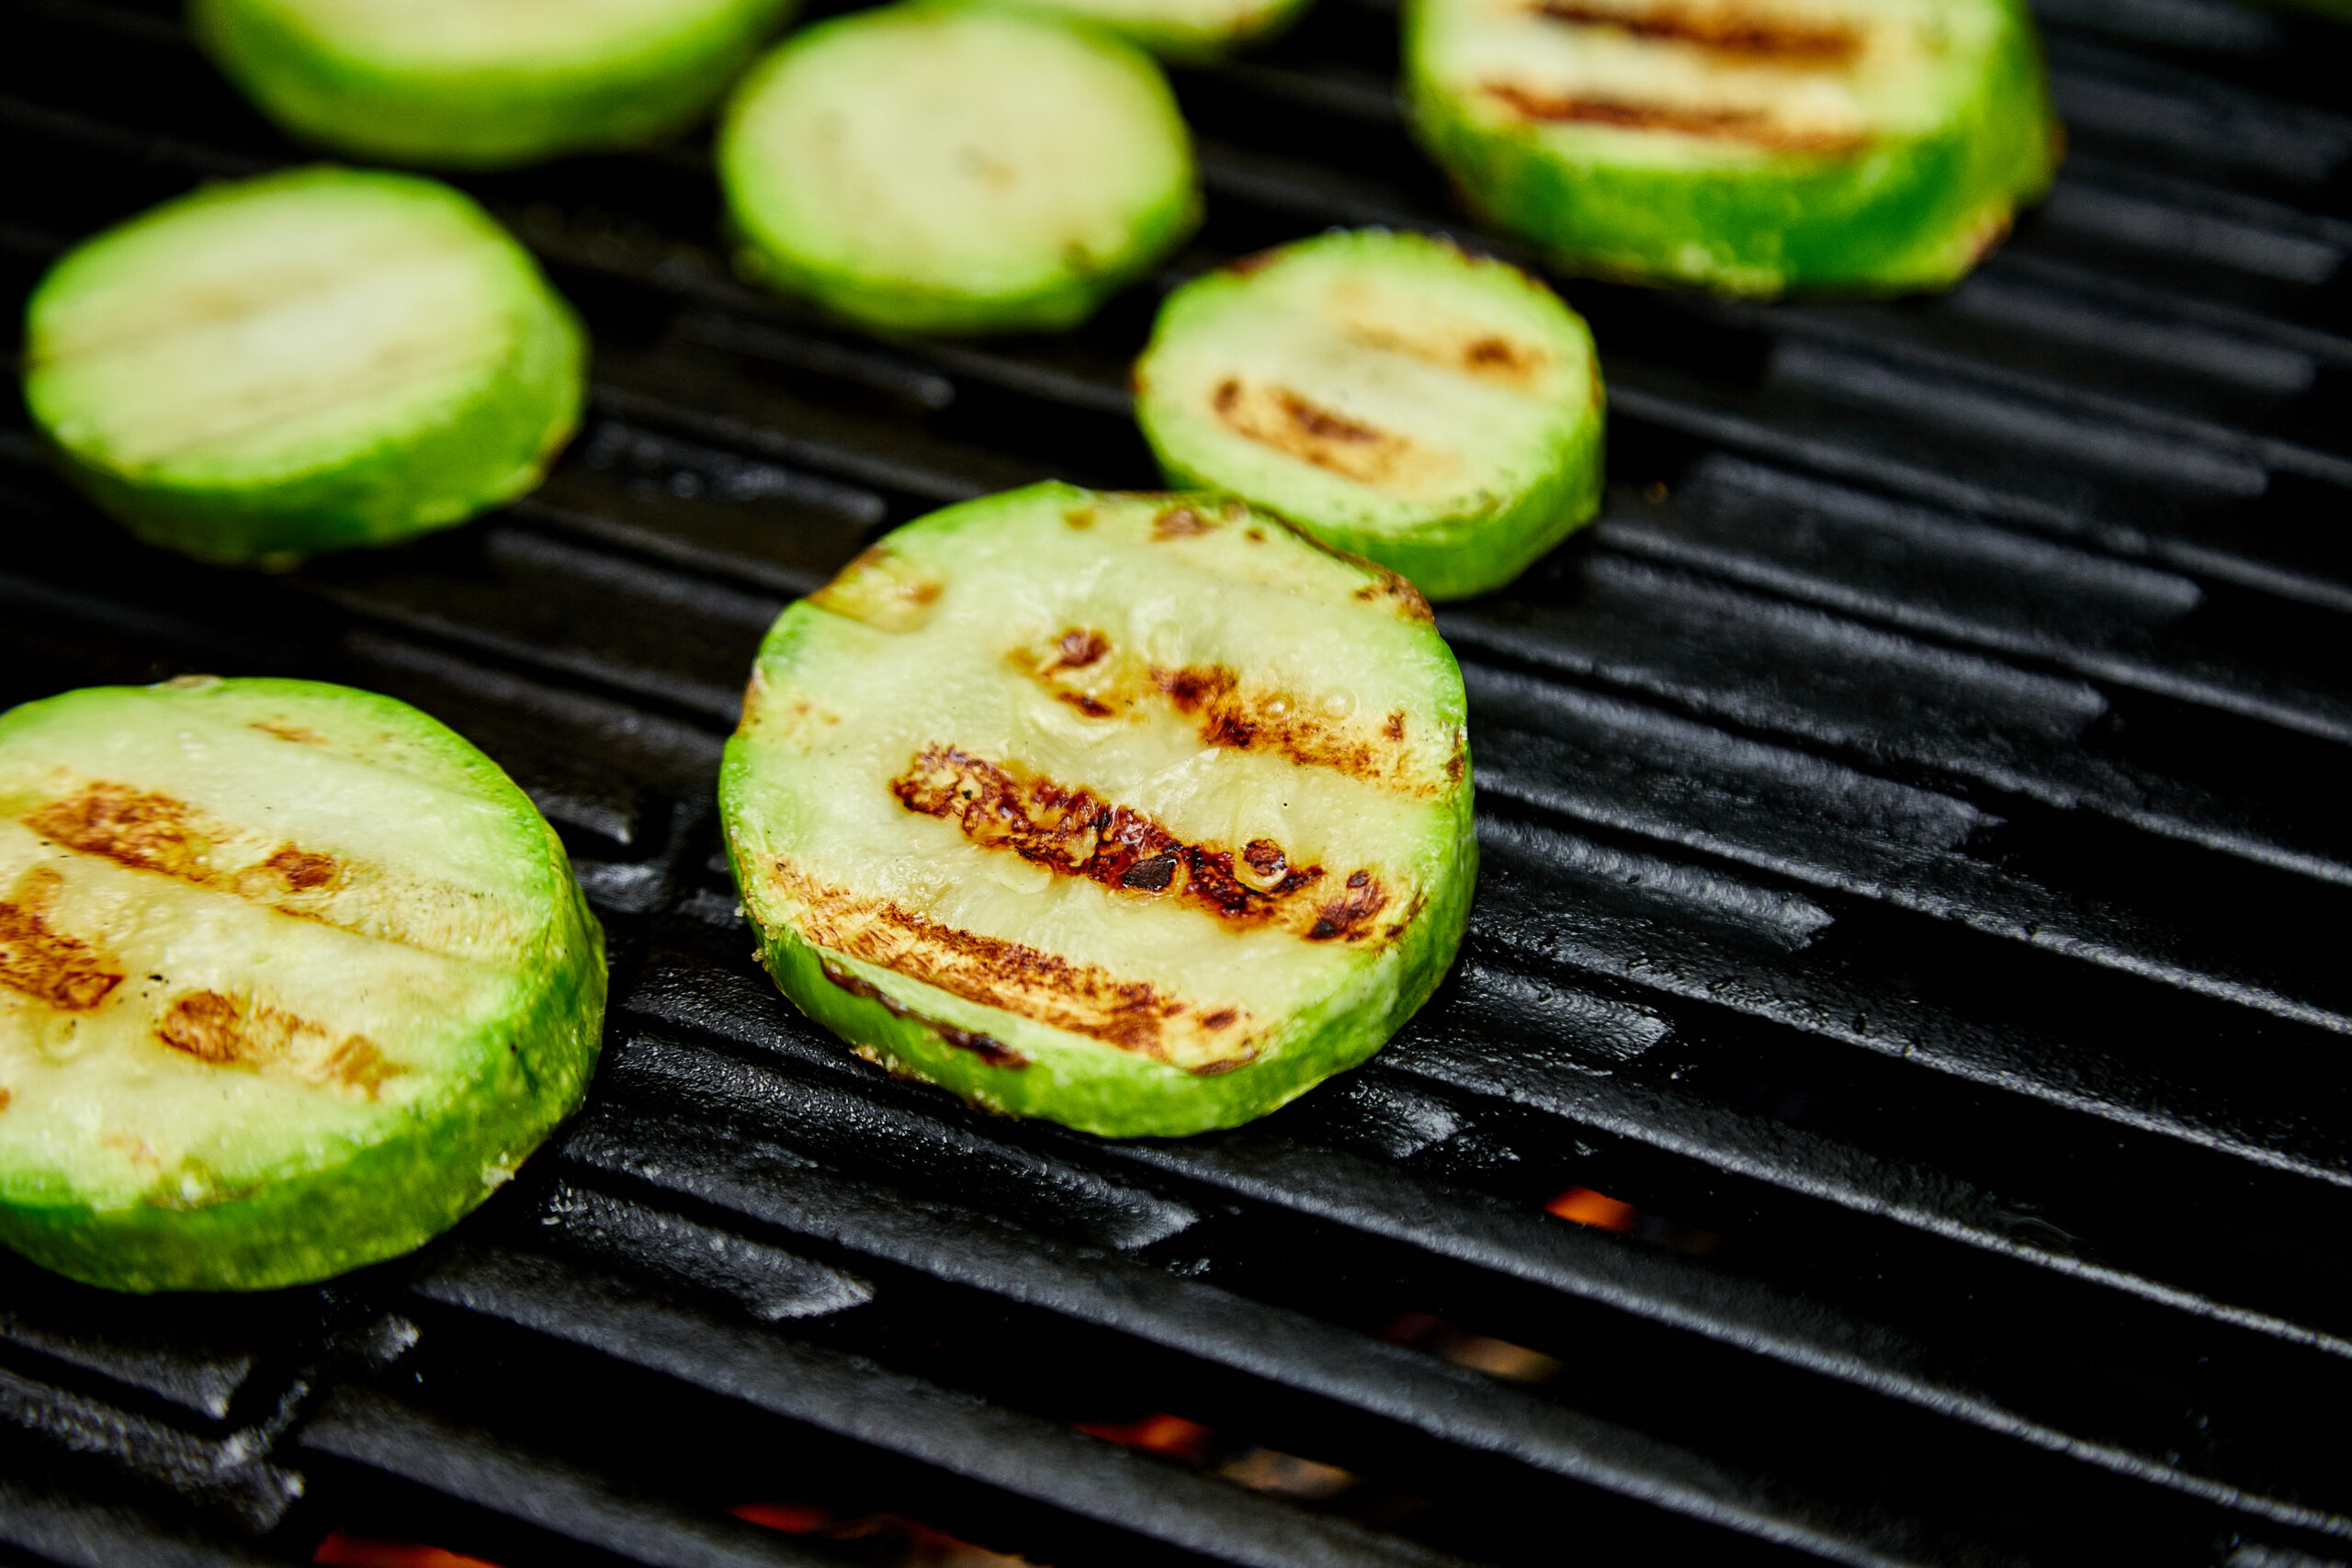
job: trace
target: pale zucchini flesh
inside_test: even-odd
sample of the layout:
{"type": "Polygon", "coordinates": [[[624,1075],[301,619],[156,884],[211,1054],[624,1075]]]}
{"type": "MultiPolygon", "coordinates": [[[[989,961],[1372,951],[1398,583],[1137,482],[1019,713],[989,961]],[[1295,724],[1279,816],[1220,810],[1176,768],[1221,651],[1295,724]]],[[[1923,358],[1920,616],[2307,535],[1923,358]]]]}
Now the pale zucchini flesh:
{"type": "Polygon", "coordinates": [[[1329,551],[1238,501],[1197,495],[1113,495],[1049,483],[956,506],[900,528],[778,622],[763,648],[720,784],[729,853],[768,967],[792,1001],[869,1056],[994,1109],[1114,1135],[1185,1134],[1250,1120],[1370,1055],[1430,996],[1452,959],[1465,923],[1476,868],[1463,683],[1420,595],[1390,571],[1329,551]]]}
{"type": "Polygon", "coordinates": [[[602,935],[577,891],[561,845],[522,792],[473,747],[414,709],[382,696],[304,681],[193,679],[156,688],[91,688],[26,705],[0,717],[0,1242],[75,1280],[128,1291],[260,1289],[320,1279],[413,1248],[481,1202],[579,1101],[596,1055],[605,993],[602,935]]]}
{"type": "Polygon", "coordinates": [[[365,159],[430,167],[487,169],[524,164],[562,153],[632,146],[680,129],[703,115],[791,11],[793,0],[194,0],[190,20],[209,52],[246,96],[292,135],[329,150],[365,159]]]}
{"type": "Polygon", "coordinates": [[[1335,232],[1266,253],[1187,283],[1168,299],[1135,374],[1138,420],[1171,482],[1238,493],[1337,547],[1404,573],[1430,599],[1455,599],[1506,584],[1595,513],[1602,473],[1603,396],[1592,340],[1583,321],[1542,284],[1516,269],[1419,234],[1360,231],[1335,232]]]}
{"type": "Polygon", "coordinates": [[[1804,289],[1884,292],[1946,287],[2005,234],[2018,208],[2046,190],[2058,150],[2034,27],[2020,0],[1409,0],[1406,26],[1406,93],[1417,133],[1484,215],[1538,242],[1562,268],[1642,281],[1681,283],[1753,296],[1804,289]]]}
{"type": "Polygon", "coordinates": [[[86,241],[51,268],[28,306],[25,387],[28,406],[72,479],[145,540],[214,562],[282,564],[324,549],[392,542],[451,525],[532,489],[576,424],[585,391],[582,331],[526,253],[467,197],[438,183],[408,175],[316,168],[203,188],[86,241]]]}
{"type": "Polygon", "coordinates": [[[719,168],[747,272],[842,316],[884,332],[969,333],[1057,330],[1081,322],[1105,298],[1158,263],[1193,231],[1200,208],[1190,141],[1164,77],[1147,54],[1113,37],[1025,11],[928,2],[856,13],[801,31],[756,66],[731,101],[719,144],[719,168]]]}

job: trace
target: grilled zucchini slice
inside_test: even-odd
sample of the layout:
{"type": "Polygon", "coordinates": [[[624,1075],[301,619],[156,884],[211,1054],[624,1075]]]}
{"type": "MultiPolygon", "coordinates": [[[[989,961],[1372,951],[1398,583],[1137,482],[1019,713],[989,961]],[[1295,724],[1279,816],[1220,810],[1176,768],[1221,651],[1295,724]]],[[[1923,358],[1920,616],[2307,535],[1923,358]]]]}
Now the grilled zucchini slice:
{"type": "Polygon", "coordinates": [[[1135,374],[1137,418],[1171,481],[1235,492],[1332,544],[1404,573],[1431,600],[1462,597],[1506,584],[1597,510],[1602,469],[1603,398],[1591,337],[1582,320],[1525,273],[1419,234],[1364,231],[1334,232],[1253,257],[1189,283],[1170,296],[1135,374]]]}
{"type": "Polygon", "coordinates": [[[521,164],[562,153],[631,146],[682,128],[707,110],[792,9],[792,0],[194,0],[190,16],[199,39],[234,85],[291,135],[322,147],[364,159],[431,167],[488,169],[521,164]]]}
{"type": "Polygon", "coordinates": [[[1060,14],[1109,29],[1164,58],[1185,62],[1211,62],[1238,47],[1266,39],[1294,21],[1311,0],[1003,0],[1007,3],[1060,14]]]}
{"type": "Polygon", "coordinates": [[[471,745],[415,709],[383,696],[306,681],[197,679],[148,688],[92,688],[19,706],[0,718],[0,1241],[72,1278],[119,1290],[257,1289],[320,1279],[415,1247],[480,1203],[579,1101],[597,1053],[605,985],[601,932],[582,901],[560,842],[523,793],[471,745]]]}
{"type": "Polygon", "coordinates": [[[1025,12],[928,2],[859,13],[806,29],[758,65],[731,103],[719,146],[719,166],[749,272],[854,321],[885,332],[972,333],[1061,329],[1080,323],[1110,294],[1153,265],[1193,231],[1200,206],[1189,139],[1163,75],[1148,56],[1116,39],[1025,12]]]}
{"type": "Polygon", "coordinates": [[[2017,207],[2046,190],[2058,150],[2037,41],[2021,0],[1408,0],[1405,87],[1417,133],[1484,214],[1541,243],[1565,269],[1759,296],[1794,289],[1886,292],[1940,288],[1957,279],[2007,230],[2017,207]]]}
{"type": "Polygon", "coordinates": [[[719,785],[730,857],[768,968],[791,1000],[870,1058],[993,1108],[1110,1135],[1182,1134],[1248,1121],[1369,1055],[1430,996],[1464,931],[1476,864],[1461,675],[1420,595],[1394,573],[1324,548],[1235,499],[1105,493],[1046,483],[946,509],[899,529],[777,622],[763,647],[719,785]]]}
{"type": "Polygon", "coordinates": [[[35,291],[28,310],[25,398],[72,479],[143,539],[213,562],[282,565],[320,550],[390,542],[456,523],[534,488],[576,424],[584,394],[585,343],[580,327],[526,253],[466,196],[433,181],[400,175],[315,168],[204,188],[96,236],[62,258],[35,291]]]}

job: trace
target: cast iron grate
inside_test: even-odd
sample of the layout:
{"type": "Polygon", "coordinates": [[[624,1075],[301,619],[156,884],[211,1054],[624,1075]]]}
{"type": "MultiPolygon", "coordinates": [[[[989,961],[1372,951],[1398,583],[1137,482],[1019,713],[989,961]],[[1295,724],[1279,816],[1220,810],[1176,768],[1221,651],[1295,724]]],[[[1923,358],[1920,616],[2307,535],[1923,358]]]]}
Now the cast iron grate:
{"type": "MultiPolygon", "coordinates": [[[[457,536],[273,579],[212,572],[141,552],[46,476],[18,409],[0,429],[0,701],[200,670],[340,678],[416,700],[489,748],[558,822],[616,942],[610,1053],[587,1111],[499,1201],[421,1257],[322,1289],[235,1301],[113,1301],[0,1261],[0,1560],[83,1564],[300,1562],[334,1540],[397,1536],[507,1564],[946,1562],[1512,1565],[1613,1551],[1651,1561],[2275,1565],[2352,1557],[2352,1128],[2339,1084],[2352,993],[2341,944],[2352,897],[2352,118],[2338,110],[2346,35],[2211,0],[2042,0],[2072,158],[2052,202],[1945,299],[1759,307],[1570,283],[1603,342],[1614,408],[1608,514],[1510,592],[1443,616],[1471,687],[1486,865],[1470,941],[1446,992],[1378,1061],[1251,1129],[1171,1145],[1115,1145],[987,1117],[858,1064],[797,1018],[751,964],[706,802],[751,649],[768,619],[891,522],[1033,477],[1148,486],[1123,381],[1159,293],[1182,274],[1331,223],[1460,228],[1390,104],[1394,18],[1377,0],[1327,0],[1295,34],[1250,62],[1181,77],[1212,192],[1208,228],[1175,268],[1067,341],[879,344],[813,321],[729,280],[700,150],[583,161],[472,184],[543,256],[598,333],[593,421],[542,493],[457,536]]],[[[9,304],[73,239],[196,181],[296,160],[202,65],[161,0],[14,0],[0,21],[0,256],[9,304]]]]}

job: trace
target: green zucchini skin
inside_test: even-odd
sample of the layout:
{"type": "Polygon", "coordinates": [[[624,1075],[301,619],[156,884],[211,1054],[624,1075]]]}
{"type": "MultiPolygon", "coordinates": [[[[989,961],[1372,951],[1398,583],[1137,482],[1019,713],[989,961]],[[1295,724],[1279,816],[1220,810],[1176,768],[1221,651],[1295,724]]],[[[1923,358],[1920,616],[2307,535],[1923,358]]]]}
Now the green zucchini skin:
{"type": "Polygon", "coordinates": [[[1111,31],[1170,62],[1191,64],[1214,63],[1235,51],[1272,40],[1294,24],[1314,0],[994,0],[1075,19],[1111,31]]]}
{"type": "MultiPolygon", "coordinates": [[[[1279,248],[1192,280],[1168,297],[1135,374],[1137,420],[1171,484],[1240,494],[1331,545],[1400,572],[1435,602],[1466,597],[1505,586],[1597,513],[1602,488],[1606,401],[1589,328],[1540,282],[1498,260],[1470,257],[1445,242],[1411,232],[1339,231],[1279,248]],[[1448,422],[1452,405],[1472,396],[1495,396],[1477,366],[1464,369],[1462,350],[1472,342],[1520,373],[1539,365],[1541,382],[1488,413],[1529,427],[1507,463],[1477,469],[1433,495],[1408,496],[1318,470],[1311,462],[1237,435],[1210,412],[1197,369],[1218,335],[1265,337],[1263,311],[1301,328],[1330,295],[1376,283],[1386,288],[1397,334],[1430,334],[1430,309],[1467,309],[1451,340],[1401,350],[1422,378],[1420,407],[1398,411],[1431,422],[1448,422]]],[[[1335,328],[1306,340],[1286,380],[1314,401],[1346,416],[1384,358],[1335,328]]]]}
{"type": "Polygon", "coordinates": [[[447,17],[401,17],[401,7],[342,0],[193,0],[189,17],[200,43],[243,94],[294,137],[326,150],[368,160],[427,168],[485,171],[526,164],[562,154],[634,147],[684,129],[704,115],[794,9],[794,0],[631,0],[565,12],[506,0],[440,0],[429,9],[516,13],[506,37],[453,38],[435,50],[422,34],[454,31],[447,17]]]}
{"type": "Polygon", "coordinates": [[[1695,155],[1680,162],[1627,155],[1613,128],[1532,123],[1450,79],[1441,67],[1439,43],[1464,0],[1407,0],[1404,92],[1414,132],[1478,215],[1536,243],[1560,270],[1633,282],[1698,287],[1726,295],[1770,297],[1793,291],[1876,295],[1941,289],[1959,280],[2007,231],[2018,209],[2041,198],[2053,175],[2061,146],[2034,28],[2020,0],[1970,0],[1995,12],[1993,34],[1968,90],[1930,130],[1874,139],[1857,152],[1791,152],[1732,158],[1695,155]]]}
{"type": "MultiPolygon", "coordinates": [[[[483,834],[508,846],[492,899],[516,919],[470,961],[496,964],[500,979],[454,982],[451,992],[482,998],[490,1021],[426,1002],[396,1077],[417,1080],[415,1092],[328,1107],[311,1130],[203,1117],[209,1074],[249,1077],[253,1063],[195,1066],[152,1038],[133,1045],[150,1001],[133,972],[75,1021],[98,1027],[109,1010],[132,1014],[111,1046],[132,1083],[175,1072],[172,1107],[197,1125],[175,1131],[138,1124],[133,1102],[115,1103],[82,1080],[43,1086],[57,1023],[24,994],[26,874],[0,892],[0,1077],[12,1091],[0,1109],[0,1242],[47,1268],[86,1283],[125,1292],[264,1290],[320,1280],[413,1250],[481,1203],[582,1100],[599,1051],[606,981],[602,931],[579,893],[560,842],[520,790],[466,740],[406,705],[372,694],[299,680],[198,678],[149,688],[91,688],[22,705],[0,716],[0,805],[11,863],[25,857],[28,807],[48,789],[47,758],[133,753],[142,728],[222,746],[317,748],[426,785],[417,797],[436,809],[409,825],[415,834],[483,834]],[[83,1141],[114,1120],[138,1135],[143,1166],[98,1163],[83,1141]],[[295,739],[243,742],[243,732],[264,729],[295,739]]],[[[148,942],[135,966],[175,982],[202,968],[222,904],[157,949],[151,927],[205,897],[153,870],[101,870],[98,892],[76,888],[85,871],[40,844],[75,909],[74,940],[99,951],[148,942]]],[[[279,916],[284,964],[301,964],[300,943],[322,940],[311,919],[279,916]]],[[[342,983],[354,996],[367,993],[372,977],[354,972],[342,983]]],[[[273,983],[266,965],[250,975],[255,988],[273,983]]]]}
{"type": "MultiPolygon", "coordinates": [[[[1323,548],[1233,500],[1205,495],[1131,496],[1045,483],[949,508],[899,528],[823,593],[787,608],[760,650],[742,728],[729,744],[719,784],[730,860],[769,974],[798,1009],[883,1066],[944,1087],[978,1106],[1115,1137],[1182,1135],[1240,1123],[1268,1112],[1370,1055],[1430,997],[1452,963],[1465,928],[1477,860],[1460,674],[1416,593],[1388,572],[1323,548]],[[1149,619],[1204,585],[1192,566],[1154,572],[1155,516],[1219,518],[1228,538],[1257,533],[1268,564],[1257,584],[1291,582],[1318,641],[1301,657],[1342,679],[1367,678],[1308,601],[1364,616],[1368,658],[1424,694],[1406,723],[1451,752],[1439,786],[1390,820],[1382,864],[1416,895],[1384,942],[1268,951],[1304,953],[1325,966],[1290,995],[1240,999],[1267,1015],[1250,1051],[1189,1064],[1058,1025],[1025,1001],[1001,1005],[903,953],[888,961],[813,937],[831,932],[778,868],[813,852],[810,801],[874,784],[837,756],[898,762],[904,747],[867,741],[866,730],[896,722],[888,694],[900,676],[876,673],[874,695],[842,690],[831,671],[872,643],[879,664],[910,660],[908,680],[985,683],[1016,623],[1041,614],[1040,626],[1088,613],[1106,626],[1149,619]],[[950,651],[898,650],[868,627],[845,625],[878,571],[942,570],[953,595],[959,572],[987,574],[991,561],[1085,564],[1053,548],[1068,520],[1100,544],[1102,577],[1122,582],[1116,607],[1097,597],[1055,603],[1053,588],[986,581],[964,592],[1008,609],[1001,637],[992,625],[966,663],[950,651]],[[809,719],[812,699],[840,707],[838,718],[809,719]]],[[[1126,936],[1115,892],[1104,901],[1105,943],[1125,948],[1136,969],[1166,990],[1218,982],[1216,966],[1193,966],[1170,987],[1157,935],[1126,936]]],[[[997,696],[956,703],[977,737],[999,726],[997,696]]],[[[1305,794],[1326,787],[1301,766],[1277,785],[1306,814],[1305,794]]],[[[1055,973],[1062,956],[1023,946],[1004,964],[1055,973]]],[[[1111,737],[1077,765],[1115,772],[1119,717],[1111,737]]],[[[987,874],[982,856],[955,861],[948,892],[987,874]]],[[[1199,547],[1214,570],[1234,564],[1222,539],[1199,547]]],[[[1295,944],[1296,936],[1267,930],[1243,940],[1295,944]]],[[[876,865],[876,885],[889,886],[904,864],[876,865]]],[[[945,931],[943,952],[976,939],[971,931],[945,931]]]]}
{"type": "Polygon", "coordinates": [[[1148,272],[1194,231],[1203,210],[1189,135],[1164,76],[1149,56],[1113,34],[1025,9],[950,0],[917,0],[833,18],[799,31],[762,60],[737,88],[723,119],[717,158],[744,275],[855,324],[881,333],[960,335],[1069,330],[1085,321],[1110,296],[1148,272]],[[1031,106],[1067,104],[1081,90],[1109,123],[1074,123],[1046,140],[1071,148],[1102,148],[1055,171],[1012,170],[1015,182],[1060,188],[1062,209],[1039,219],[975,201],[964,233],[926,217],[935,192],[961,199],[989,175],[948,162],[955,154],[1009,167],[1037,149],[1004,146],[1002,127],[1053,124],[1031,106]],[[874,103],[932,120],[918,144],[941,151],[918,173],[899,144],[870,155],[845,137],[828,144],[810,129],[820,105],[874,103]],[[978,62],[951,87],[903,105],[889,104],[904,62],[944,58],[967,50],[978,62]],[[965,101],[1001,110],[994,129],[966,120],[965,101]]]}
{"type": "MultiPolygon", "coordinates": [[[[28,408],[68,478],[145,542],[218,564],[284,566],[322,551],[393,543],[460,522],[534,490],[577,425],[585,395],[586,340],[579,322],[526,252],[469,198],[434,181],[388,173],[312,168],[199,188],[78,245],[49,271],[28,303],[25,393],[28,408]],[[315,209],[322,220],[363,223],[370,250],[401,243],[460,256],[481,340],[461,347],[464,373],[443,376],[437,394],[374,422],[357,418],[304,446],[268,447],[266,435],[194,444],[156,455],[135,449],[146,434],[108,408],[106,393],[86,389],[88,319],[105,300],[163,310],[183,286],[176,257],[199,242],[227,254],[250,243],[254,270],[266,272],[270,234],[315,209]]],[[[182,402],[198,410],[213,399],[212,371],[240,359],[233,347],[215,365],[191,370],[182,402]]],[[[256,299],[249,310],[261,318],[287,301],[256,299]]],[[[332,286],[332,274],[307,274],[299,286],[332,286]]],[[[200,301],[184,311],[204,327],[200,301]]]]}

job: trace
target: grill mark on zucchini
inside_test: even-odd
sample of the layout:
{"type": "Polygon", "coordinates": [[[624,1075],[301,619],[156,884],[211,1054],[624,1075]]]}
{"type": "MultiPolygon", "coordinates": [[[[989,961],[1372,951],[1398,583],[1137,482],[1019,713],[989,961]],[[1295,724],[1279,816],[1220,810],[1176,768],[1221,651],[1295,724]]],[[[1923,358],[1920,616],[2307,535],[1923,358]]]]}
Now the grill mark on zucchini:
{"type": "MultiPolygon", "coordinates": [[[[21,816],[22,825],[49,841],[131,870],[153,872],[197,887],[234,897],[293,918],[309,919],[361,936],[450,955],[463,947],[431,942],[425,931],[391,926],[389,907],[329,911],[328,899],[352,889],[354,867],[334,856],[284,841],[261,857],[251,855],[256,835],[211,818],[184,800],[102,780],[21,816]]],[[[461,890],[420,881],[412,889],[433,903],[478,918],[487,912],[461,890]]],[[[398,902],[398,889],[379,886],[370,905],[398,902]]],[[[462,919],[449,935],[461,937],[471,919],[462,919]]]]}
{"type": "Polygon", "coordinates": [[[970,1002],[997,1009],[1196,1072],[1221,1071],[1251,1058],[1255,1050],[1241,1029],[1247,1018],[1228,1006],[1201,1017],[1187,1000],[1168,995],[1149,981],[1125,979],[1102,967],[1015,942],[954,927],[884,897],[865,895],[819,879],[783,856],[770,863],[767,879],[773,889],[798,908],[796,926],[808,943],[927,985],[970,1002]]]}
{"type": "Polygon", "coordinates": [[[404,1071],[364,1034],[351,1033],[338,1039],[329,1026],[256,998],[240,998],[209,988],[181,994],[164,1010],[153,1032],[165,1046],[213,1066],[248,1068],[317,1087],[340,1086],[375,1101],[384,1082],[404,1071]]]}
{"type": "Polygon", "coordinates": [[[1321,865],[1293,866],[1282,846],[1268,838],[1255,839],[1239,850],[1186,841],[1139,810],[1104,801],[1084,787],[1075,787],[935,743],[920,752],[888,787],[906,809],[956,823],[967,838],[983,849],[1006,849],[1057,874],[1083,877],[1108,888],[1150,897],[1171,895],[1238,928],[1286,926],[1315,941],[1360,940],[1387,896],[1368,870],[1357,870],[1346,880],[1349,892],[1318,907],[1302,895],[1327,877],[1321,865]]]}
{"type": "Polygon", "coordinates": [[[1465,339],[1463,335],[1409,332],[1365,320],[1342,318],[1338,326],[1344,336],[1360,346],[1398,355],[1517,390],[1535,389],[1551,360],[1541,351],[1488,333],[1465,339]]]}
{"type": "Polygon", "coordinates": [[[1452,468],[1451,458],[1395,432],[1384,430],[1316,403],[1292,388],[1261,386],[1228,377],[1215,388],[1210,402],[1219,421],[1241,437],[1360,483],[1399,491],[1414,489],[1452,468]]]}
{"type": "MultiPolygon", "coordinates": [[[[1219,665],[1156,666],[1126,654],[1098,629],[1071,626],[1044,644],[1014,648],[1006,657],[1057,700],[1095,719],[1115,718],[1155,694],[1193,722],[1204,745],[1274,751],[1298,766],[1328,769],[1376,786],[1426,797],[1445,787],[1405,744],[1401,716],[1368,735],[1344,722],[1318,716],[1314,703],[1289,694],[1243,688],[1237,672],[1219,665]]],[[[1446,784],[1459,780],[1459,756],[1446,764],[1446,784]]],[[[1368,584],[1357,596],[1373,600],[1387,590],[1368,584]]],[[[1399,586],[1419,604],[1419,595],[1399,581],[1399,586]]]]}
{"type": "Polygon", "coordinates": [[[1749,62],[1833,67],[1849,62],[1861,50],[1862,39],[1852,28],[1775,17],[1724,6],[1689,7],[1678,5],[1654,6],[1645,9],[1623,9],[1586,0],[1541,0],[1533,8],[1537,15],[1563,24],[1614,29],[1640,38],[1686,44],[1709,52],[1732,55],[1749,62]]]}
{"type": "Polygon", "coordinates": [[[1869,146],[1871,137],[1852,131],[1799,129],[1779,124],[1769,111],[1752,108],[1706,108],[1581,96],[1550,96],[1507,82],[1488,82],[1480,90],[1526,120],[1538,123],[1584,123],[1639,131],[1659,131],[1740,143],[1771,151],[1850,156],[1869,146]]]}
{"type": "Polygon", "coordinates": [[[880,545],[865,550],[827,584],[808,597],[808,604],[889,633],[917,630],[926,623],[945,588],[944,579],[880,545]]]}
{"type": "Polygon", "coordinates": [[[0,984],[62,1012],[89,1012],[101,1006],[125,976],[88,942],[53,929],[46,919],[46,910],[63,881],[58,873],[46,867],[35,867],[22,878],[13,901],[0,901],[0,984]]]}
{"type": "Polygon", "coordinates": [[[861,998],[875,1002],[893,1016],[917,1022],[933,1032],[947,1045],[975,1054],[989,1066],[1018,1071],[1030,1066],[1030,1057],[987,1034],[964,1030],[903,1005],[880,988],[830,962],[820,962],[820,970],[826,979],[837,987],[861,998]]]}

